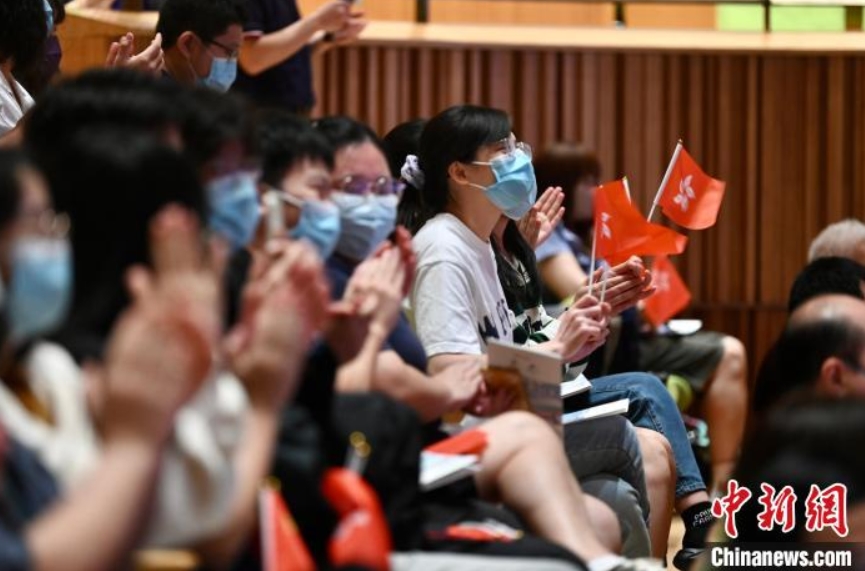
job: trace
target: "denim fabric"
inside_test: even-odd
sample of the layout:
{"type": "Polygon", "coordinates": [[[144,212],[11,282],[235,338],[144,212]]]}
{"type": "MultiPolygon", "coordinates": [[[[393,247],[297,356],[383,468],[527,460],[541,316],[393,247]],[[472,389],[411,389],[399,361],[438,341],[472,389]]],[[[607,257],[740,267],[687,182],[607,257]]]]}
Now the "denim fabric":
{"type": "Polygon", "coordinates": [[[623,398],[630,398],[630,407],[626,416],[635,426],[654,430],[665,436],[669,442],[674,456],[677,474],[675,494],[677,499],[694,492],[706,489],[684,427],[679,410],[661,381],[655,376],[643,373],[625,373],[591,379],[592,389],[583,395],[570,399],[567,405],[569,409],[575,410],[606,403],[623,398]]]}

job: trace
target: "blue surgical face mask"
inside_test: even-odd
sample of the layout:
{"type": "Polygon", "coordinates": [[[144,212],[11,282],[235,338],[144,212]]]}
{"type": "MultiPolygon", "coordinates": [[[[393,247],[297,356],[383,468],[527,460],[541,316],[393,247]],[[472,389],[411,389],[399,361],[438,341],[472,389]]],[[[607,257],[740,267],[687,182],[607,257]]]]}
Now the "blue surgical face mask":
{"type": "Polygon", "coordinates": [[[48,333],[60,325],[65,316],[70,303],[72,288],[72,263],[70,246],[66,239],[39,237],[26,237],[17,240],[13,246],[11,267],[12,275],[7,298],[10,333],[11,339],[16,342],[31,339],[41,334],[48,333]]]}
{"type": "Polygon", "coordinates": [[[288,232],[291,238],[299,240],[305,240],[314,245],[322,259],[328,259],[333,252],[340,237],[341,227],[340,210],[333,202],[314,200],[301,200],[287,193],[279,191],[280,197],[287,203],[299,208],[300,216],[297,225],[288,232]]]}
{"type": "Polygon", "coordinates": [[[207,184],[207,192],[210,209],[209,222],[210,229],[227,240],[234,251],[244,247],[252,240],[260,218],[260,209],[258,200],[255,174],[248,172],[239,172],[217,178],[207,184]]]}
{"type": "Polygon", "coordinates": [[[396,195],[381,196],[377,195],[355,195],[339,192],[333,194],[333,201],[339,207],[342,228],[339,240],[336,246],[336,252],[351,260],[361,261],[367,258],[395,229],[398,199],[396,195]]]}
{"type": "Polygon", "coordinates": [[[488,187],[470,183],[471,185],[483,190],[490,201],[504,213],[509,219],[518,220],[527,214],[536,201],[537,195],[537,184],[530,156],[520,149],[488,162],[477,161],[472,163],[491,166],[497,182],[488,187]]]}
{"type": "Polygon", "coordinates": [[[237,59],[233,58],[218,58],[214,57],[212,61],[210,72],[207,77],[200,79],[201,84],[220,92],[227,92],[235,81],[237,74],[237,59]]]}
{"type": "Polygon", "coordinates": [[[54,20],[54,12],[52,6],[48,0],[43,0],[44,9],[46,16],[47,35],[51,36],[53,33],[55,23],[54,20]]]}

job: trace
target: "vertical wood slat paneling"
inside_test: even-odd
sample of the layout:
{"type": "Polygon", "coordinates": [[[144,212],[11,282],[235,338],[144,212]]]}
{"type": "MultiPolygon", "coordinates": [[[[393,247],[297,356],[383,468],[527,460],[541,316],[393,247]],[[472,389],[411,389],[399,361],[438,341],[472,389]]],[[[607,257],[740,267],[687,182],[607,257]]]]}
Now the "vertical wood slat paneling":
{"type": "Polygon", "coordinates": [[[865,217],[865,56],[857,55],[693,54],[678,52],[638,53],[610,50],[591,51],[464,48],[436,48],[417,46],[379,48],[359,46],[334,50],[318,61],[317,78],[321,102],[319,114],[354,113],[382,134],[401,121],[429,115],[460,101],[503,107],[513,115],[515,133],[539,148],[556,140],[583,141],[596,149],[608,176],[630,175],[637,204],[649,206],[677,137],[683,137],[689,150],[708,172],[728,181],[728,195],[717,227],[704,232],[691,232],[689,250],[677,261],[695,297],[695,313],[704,317],[709,326],[741,337],[750,351],[752,372],[782,325],[789,284],[805,262],[807,243],[822,226],[846,216],[865,217]]]}

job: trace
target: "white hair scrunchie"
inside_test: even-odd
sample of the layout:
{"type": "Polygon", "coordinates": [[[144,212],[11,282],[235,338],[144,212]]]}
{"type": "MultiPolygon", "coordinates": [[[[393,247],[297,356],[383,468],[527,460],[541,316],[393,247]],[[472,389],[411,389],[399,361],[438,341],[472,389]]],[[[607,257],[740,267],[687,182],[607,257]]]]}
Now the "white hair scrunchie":
{"type": "Polygon", "coordinates": [[[423,188],[425,180],[424,174],[419,165],[418,156],[410,154],[406,158],[405,162],[400,171],[401,177],[415,188],[419,190],[423,188]]]}

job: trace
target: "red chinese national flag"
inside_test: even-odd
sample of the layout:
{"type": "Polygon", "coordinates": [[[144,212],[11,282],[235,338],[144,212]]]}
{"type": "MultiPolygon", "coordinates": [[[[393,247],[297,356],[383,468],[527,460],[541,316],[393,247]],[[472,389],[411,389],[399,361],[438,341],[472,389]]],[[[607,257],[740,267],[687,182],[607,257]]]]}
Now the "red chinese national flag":
{"type": "Polygon", "coordinates": [[[479,429],[469,429],[458,434],[435,443],[423,450],[440,454],[450,454],[454,455],[465,454],[472,454],[481,455],[486,448],[488,443],[486,433],[479,429]]]}
{"type": "Polygon", "coordinates": [[[359,566],[372,571],[386,571],[390,570],[389,557],[392,547],[392,542],[388,523],[376,493],[370,485],[366,483],[360,475],[346,468],[332,468],[326,472],[322,484],[322,492],[330,504],[340,516],[340,521],[329,543],[329,552],[330,562],[337,568],[359,566]]]}
{"type": "Polygon", "coordinates": [[[671,174],[661,193],[658,203],[666,216],[681,226],[694,230],[705,229],[715,224],[725,191],[725,183],[706,175],[684,148],[680,147],[671,169],[671,174]]]}
{"type": "Polygon", "coordinates": [[[658,290],[644,302],[644,316],[656,327],[664,323],[688,306],[691,300],[691,294],[687,287],[682,280],[675,267],[666,256],[658,256],[654,261],[652,268],[653,283],[658,290]]]}
{"type": "Polygon", "coordinates": [[[315,571],[316,567],[314,562],[293,519],[278,490],[270,486],[265,486],[259,493],[260,525],[263,571],[315,571]]]}
{"type": "Polygon", "coordinates": [[[614,265],[626,260],[631,256],[677,254],[683,252],[687,243],[686,237],[668,228],[647,222],[630,202],[624,184],[620,180],[600,185],[595,194],[595,223],[594,238],[597,242],[597,257],[605,259],[614,265]]]}

